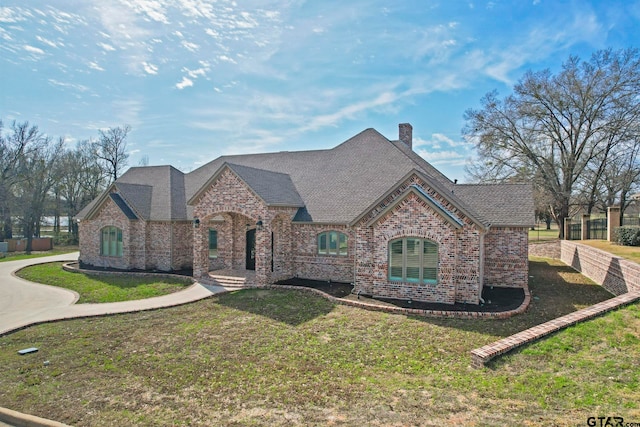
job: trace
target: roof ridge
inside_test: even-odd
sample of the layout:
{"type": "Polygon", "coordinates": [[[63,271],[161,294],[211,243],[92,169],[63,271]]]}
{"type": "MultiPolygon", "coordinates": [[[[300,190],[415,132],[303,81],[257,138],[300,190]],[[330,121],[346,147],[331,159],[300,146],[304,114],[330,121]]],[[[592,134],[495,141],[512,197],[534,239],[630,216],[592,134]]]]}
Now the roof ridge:
{"type": "Polygon", "coordinates": [[[270,169],[257,168],[250,166],[241,165],[236,163],[226,162],[225,162],[220,166],[228,165],[233,168],[233,167],[244,168],[258,171],[262,171],[274,174],[276,174],[290,177],[290,174],[286,173],[269,170],[270,169]]]}

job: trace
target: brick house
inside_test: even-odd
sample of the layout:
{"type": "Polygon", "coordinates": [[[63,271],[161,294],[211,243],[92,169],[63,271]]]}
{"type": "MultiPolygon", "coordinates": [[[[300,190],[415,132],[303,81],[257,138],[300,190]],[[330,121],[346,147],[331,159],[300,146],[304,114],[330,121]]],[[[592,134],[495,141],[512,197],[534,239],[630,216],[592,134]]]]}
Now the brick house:
{"type": "Polygon", "coordinates": [[[326,150],[223,156],[185,175],[171,166],[135,167],[130,169],[78,215],[80,234],[80,261],[90,265],[127,269],[160,270],[192,269],[195,278],[206,281],[215,270],[254,271],[255,284],[266,284],[293,277],[354,283],[354,292],[378,296],[434,302],[478,304],[483,286],[526,287],[528,278],[528,228],[534,223],[531,185],[514,184],[464,185],[452,182],[412,150],[412,125],[399,125],[399,140],[389,140],[373,129],[367,129],[334,148],[326,150]]]}

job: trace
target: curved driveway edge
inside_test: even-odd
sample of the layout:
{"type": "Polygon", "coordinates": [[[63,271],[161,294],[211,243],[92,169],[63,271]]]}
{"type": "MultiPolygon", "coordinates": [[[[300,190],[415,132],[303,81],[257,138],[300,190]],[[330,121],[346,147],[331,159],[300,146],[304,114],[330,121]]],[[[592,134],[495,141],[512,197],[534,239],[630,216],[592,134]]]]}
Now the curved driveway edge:
{"type": "Polygon", "coordinates": [[[37,324],[69,319],[98,316],[157,309],[185,304],[206,298],[214,294],[226,291],[225,287],[217,286],[206,286],[196,283],[184,290],[162,296],[145,299],[112,303],[88,304],[74,304],[77,300],[77,294],[67,289],[34,283],[16,277],[13,273],[18,270],[27,266],[43,263],[59,261],[75,261],[78,257],[78,252],[69,254],[0,263],[0,336],[37,324]]]}

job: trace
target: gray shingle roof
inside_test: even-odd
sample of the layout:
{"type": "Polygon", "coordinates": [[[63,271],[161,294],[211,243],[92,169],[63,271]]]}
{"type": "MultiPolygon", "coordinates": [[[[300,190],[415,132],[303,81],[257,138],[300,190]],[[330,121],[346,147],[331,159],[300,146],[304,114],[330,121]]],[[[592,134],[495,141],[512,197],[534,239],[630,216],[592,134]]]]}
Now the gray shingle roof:
{"type": "MultiPolygon", "coordinates": [[[[190,215],[190,209],[186,204],[184,184],[184,174],[180,171],[171,166],[151,166],[149,167],[132,167],[115,182],[106,192],[115,190],[139,218],[146,220],[166,221],[171,220],[188,220],[190,215]]],[[[97,203],[106,200],[103,194],[82,210],[76,217],[82,219],[92,214],[93,210],[98,207],[97,203]]]]}
{"type": "Polygon", "coordinates": [[[528,227],[535,224],[533,194],[533,187],[529,184],[459,184],[454,187],[455,194],[492,225],[497,226],[523,226],[528,227]]]}
{"type": "Polygon", "coordinates": [[[123,195],[126,200],[133,206],[137,213],[147,220],[175,220],[188,219],[184,183],[184,174],[180,171],[171,166],[153,166],[149,167],[132,167],[116,181],[116,187],[123,195]]]}
{"type": "Polygon", "coordinates": [[[277,172],[229,163],[226,165],[238,175],[267,205],[272,206],[304,207],[305,203],[298,193],[289,175],[277,172]]]}
{"type": "Polygon", "coordinates": [[[116,188],[140,217],[153,220],[192,220],[192,208],[186,203],[195,195],[206,189],[205,185],[224,167],[229,167],[268,205],[282,205],[300,207],[295,221],[349,224],[412,171],[417,171],[432,187],[473,220],[485,226],[496,225],[529,226],[533,220],[533,206],[531,186],[501,185],[456,185],[426,161],[401,142],[391,141],[373,129],[368,129],[330,150],[304,151],[222,156],[187,174],[169,166],[141,167],[132,168],[116,182],[116,188]]]}

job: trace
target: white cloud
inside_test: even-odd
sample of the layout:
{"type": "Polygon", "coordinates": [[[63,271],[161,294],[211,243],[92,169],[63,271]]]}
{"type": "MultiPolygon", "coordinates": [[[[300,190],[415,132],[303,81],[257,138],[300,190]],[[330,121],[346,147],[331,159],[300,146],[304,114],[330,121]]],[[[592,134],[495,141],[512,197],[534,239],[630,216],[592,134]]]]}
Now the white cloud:
{"type": "Polygon", "coordinates": [[[192,78],[196,78],[204,76],[206,76],[207,72],[209,71],[209,67],[204,67],[193,70],[191,70],[186,68],[182,69],[192,78]]]}
{"type": "Polygon", "coordinates": [[[154,75],[158,73],[158,67],[152,64],[145,62],[143,62],[142,65],[144,69],[144,71],[148,74],[154,75]]]}
{"type": "Polygon", "coordinates": [[[415,149],[416,153],[433,165],[442,165],[461,166],[466,164],[467,154],[451,150],[439,151],[430,151],[422,149],[415,149]]]}
{"type": "Polygon", "coordinates": [[[324,127],[337,125],[341,121],[345,119],[353,119],[357,114],[371,109],[390,104],[398,100],[399,96],[393,92],[388,91],[380,94],[372,99],[354,103],[344,106],[334,113],[329,114],[319,115],[311,119],[309,123],[302,128],[305,130],[316,130],[324,127]]]}
{"type": "Polygon", "coordinates": [[[47,45],[53,48],[63,47],[65,45],[62,43],[57,43],[55,42],[40,36],[36,36],[36,39],[42,43],[47,45]]]}
{"type": "Polygon", "coordinates": [[[104,43],[100,42],[96,44],[106,51],[115,51],[116,49],[116,48],[109,44],[104,43]]]}
{"type": "Polygon", "coordinates": [[[196,52],[200,47],[198,44],[186,41],[187,40],[183,40],[181,43],[183,47],[192,52],[196,52]]]}
{"type": "Polygon", "coordinates": [[[220,32],[219,34],[216,30],[209,28],[208,27],[205,31],[206,34],[212,37],[216,38],[220,37],[220,32]]]}
{"type": "Polygon", "coordinates": [[[181,81],[175,85],[176,88],[180,90],[184,89],[184,88],[193,86],[193,84],[194,84],[192,80],[186,77],[183,77],[182,81],[181,81]]]}
{"type": "Polygon", "coordinates": [[[91,61],[87,64],[89,67],[90,68],[99,71],[104,71],[104,67],[103,69],[98,63],[91,61]]]}
{"type": "Polygon", "coordinates": [[[45,51],[39,48],[33,46],[27,45],[23,46],[24,50],[30,53],[41,55],[45,54],[45,51]]]}
{"type": "Polygon", "coordinates": [[[160,1],[152,0],[127,0],[127,3],[132,7],[135,12],[145,15],[152,20],[158,22],[165,24],[170,24],[166,14],[165,6],[160,1]]]}
{"type": "Polygon", "coordinates": [[[80,92],[86,92],[90,89],[88,87],[80,84],[62,82],[55,79],[48,79],[48,82],[52,85],[64,88],[68,88],[76,90],[80,92]]]}
{"type": "Polygon", "coordinates": [[[463,140],[459,141],[455,141],[449,137],[441,133],[433,133],[430,140],[426,140],[419,138],[414,138],[414,147],[428,146],[433,149],[438,149],[444,147],[450,147],[454,148],[463,147],[467,147],[471,145],[463,140]]]}
{"type": "Polygon", "coordinates": [[[229,57],[226,55],[220,55],[218,58],[220,61],[227,62],[234,64],[237,64],[237,62],[233,59],[229,57]]]}
{"type": "Polygon", "coordinates": [[[9,7],[0,7],[0,22],[9,23],[15,23],[27,20],[25,17],[21,15],[15,10],[9,7]]]}
{"type": "Polygon", "coordinates": [[[0,27],[0,38],[1,38],[7,41],[12,41],[13,39],[9,32],[7,32],[4,28],[0,27]]]}

